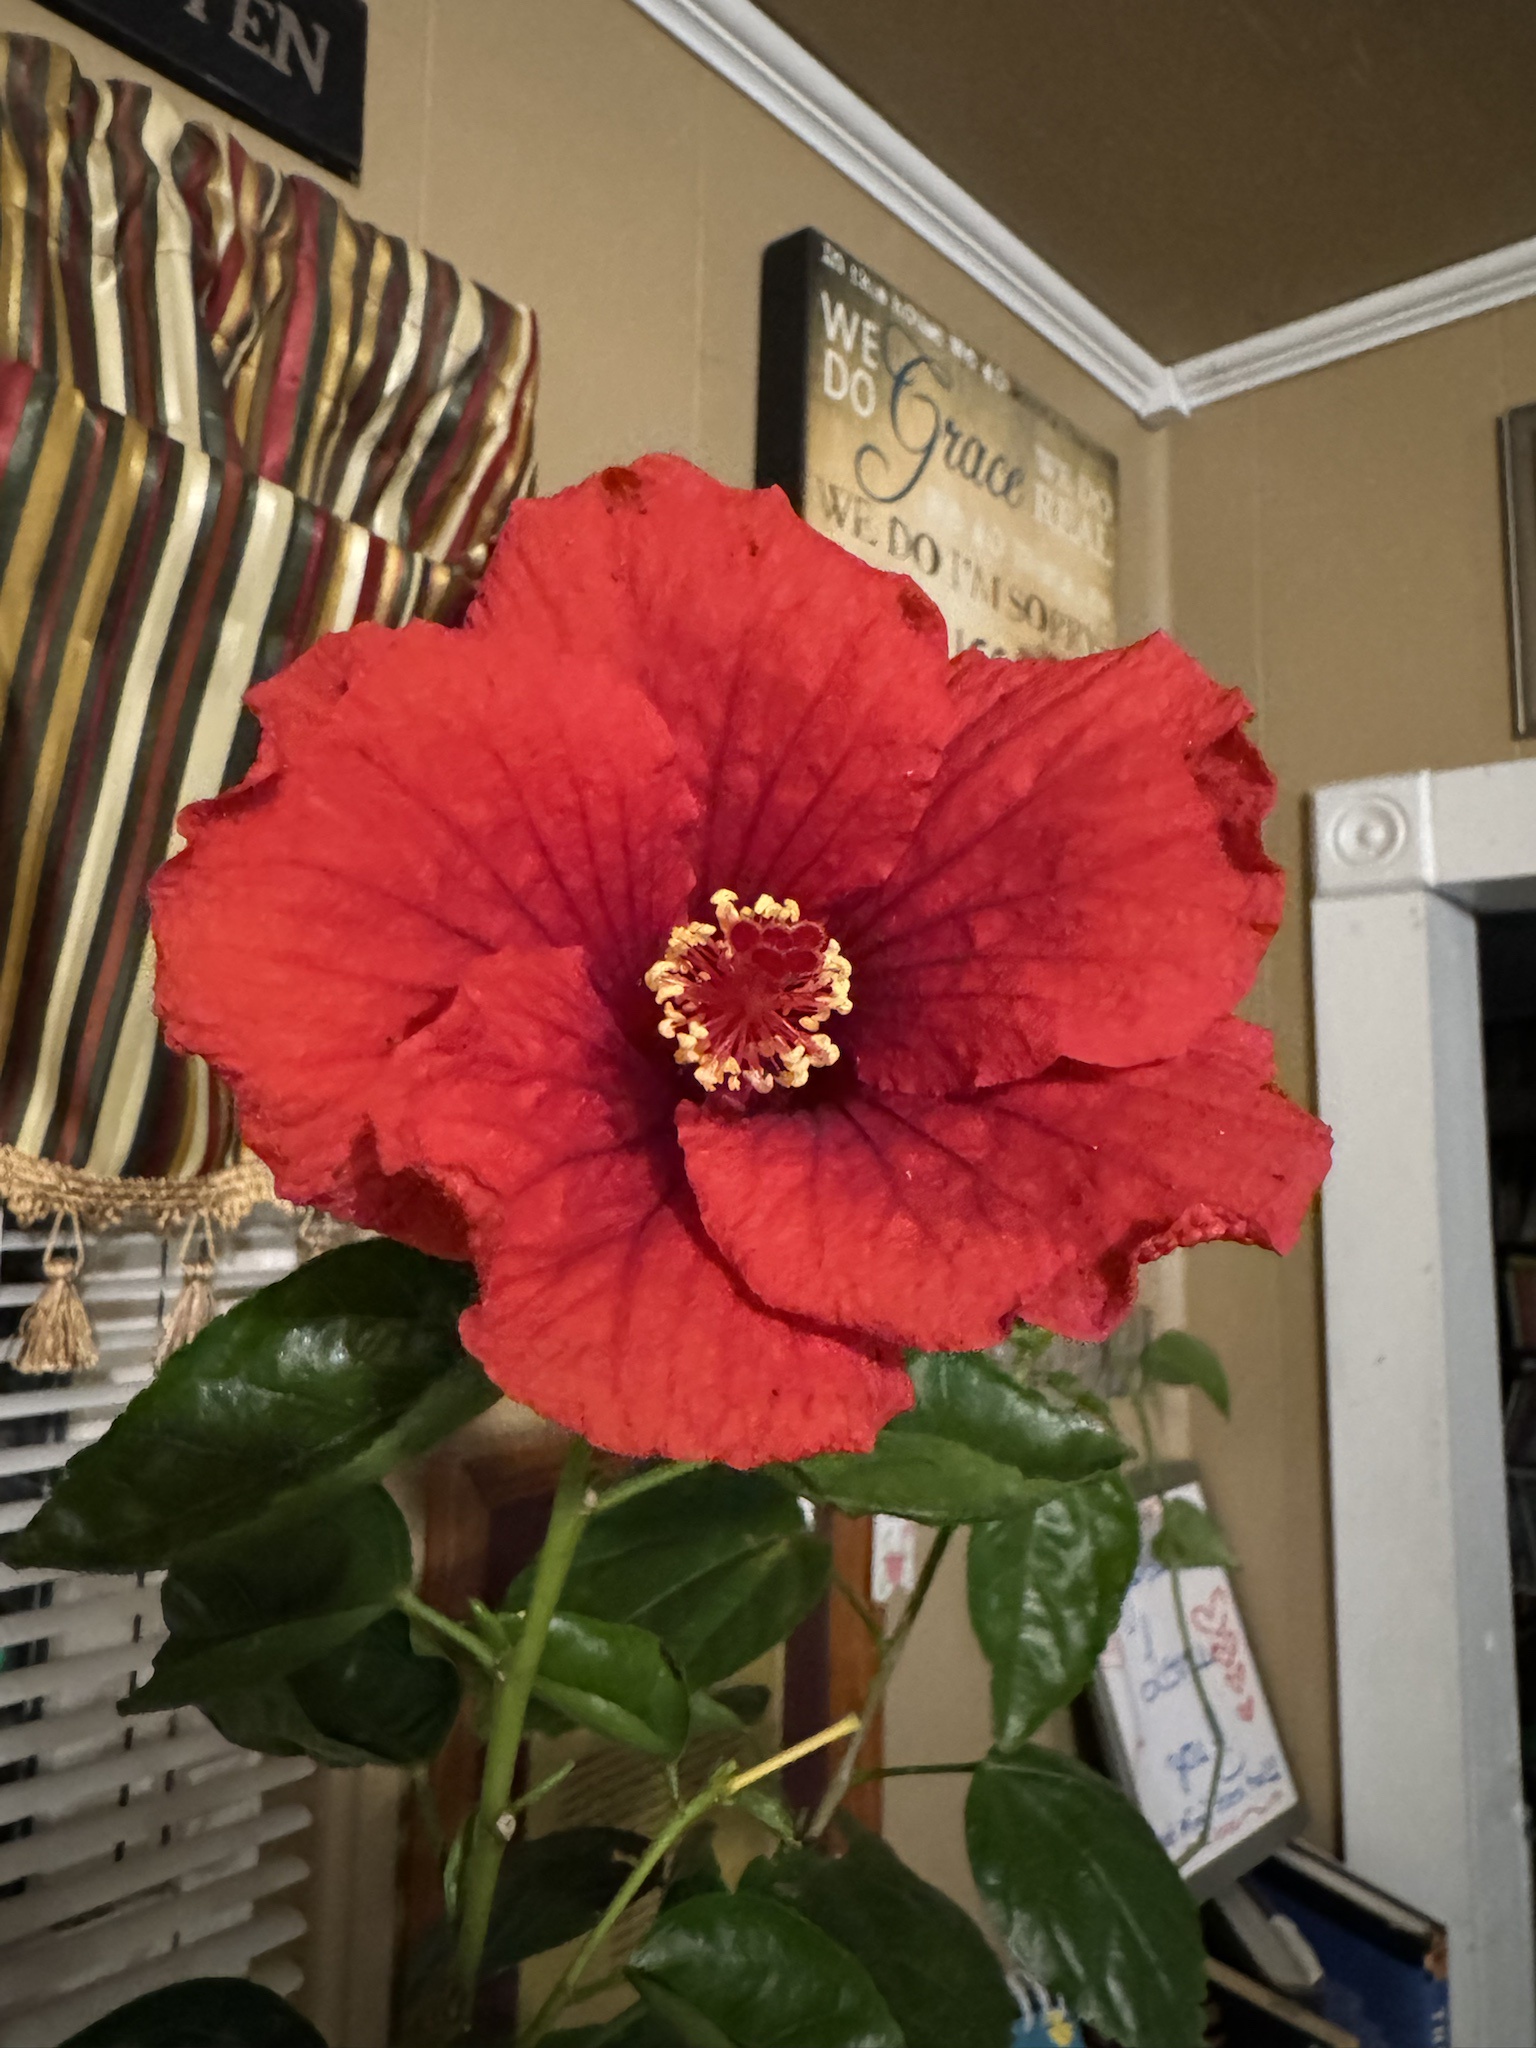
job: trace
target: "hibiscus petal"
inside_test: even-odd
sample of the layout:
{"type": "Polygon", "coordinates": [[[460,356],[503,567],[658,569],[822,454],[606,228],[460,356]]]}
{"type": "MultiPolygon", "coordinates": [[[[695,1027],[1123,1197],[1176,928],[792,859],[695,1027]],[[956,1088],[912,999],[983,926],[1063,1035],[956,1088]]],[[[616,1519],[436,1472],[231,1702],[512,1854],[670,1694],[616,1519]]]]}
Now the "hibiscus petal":
{"type": "Polygon", "coordinates": [[[803,524],[779,491],[732,491],[676,457],[650,456],[545,500],[519,503],[491,563],[469,625],[512,655],[536,643],[606,659],[637,682],[665,718],[703,812],[691,852],[704,895],[727,886],[749,901],[761,893],[798,898],[812,913],[834,893],[878,881],[889,872],[915,822],[955,715],[946,691],[947,637],[940,614],[911,582],[861,562],[803,524]]]}
{"type": "Polygon", "coordinates": [[[1160,635],[1129,649],[1073,661],[1004,662],[968,655],[955,666],[955,695],[968,720],[951,744],[909,851],[884,886],[830,913],[830,926],[852,961],[854,1013],[841,1035],[867,1082],[912,1092],[938,1093],[1026,1078],[1062,1058],[1120,1067],[1180,1053],[1244,994],[1280,918],[1284,878],[1263,852],[1259,827],[1273,800],[1274,781],[1239,728],[1252,712],[1239,692],[1222,690],[1172,642],[1160,635]]]}
{"type": "Polygon", "coordinates": [[[976,1348],[996,1341],[1018,1316],[1082,1339],[1102,1337],[1122,1319],[1134,1300],[1137,1265],[1182,1245],[1219,1237],[1288,1250],[1327,1166],[1327,1129],[1272,1086],[1271,1038],[1255,1027],[1225,1019],[1186,1055],[1130,1070],[1062,1065],[1045,1076],[958,1099],[938,1100],[852,1089],[817,1106],[741,1118],[683,1104],[677,1117],[689,1175],[706,1229],[751,1287],[778,1307],[923,1348],[976,1348]]]}
{"type": "Polygon", "coordinates": [[[911,1404],[911,1385],[896,1353],[869,1340],[828,1331],[766,1309],[729,1269],[700,1228],[673,1132],[669,1080],[630,1046],[592,990],[576,952],[502,953],[471,968],[451,1008],[396,1053],[375,1115],[385,1166],[426,1172],[467,1215],[482,1297],[462,1322],[464,1341],[505,1391],[612,1451],[751,1464],[834,1449],[867,1450],[884,1421],[911,1404]]]}
{"type": "Polygon", "coordinates": [[[172,1044],[203,1053],[237,1090],[247,1139],[271,1164],[282,1192],[437,1248],[443,1236],[416,1188],[382,1186],[363,1108],[376,1071],[392,1047],[445,1005],[469,964],[506,945],[581,944],[601,986],[648,1028],[653,1009],[639,979],[686,902],[692,881],[680,837],[695,812],[662,721],[638,692],[596,664],[541,660],[500,667],[472,636],[419,623],[395,632],[369,627],[330,639],[251,699],[265,722],[258,764],[242,788],[183,813],[187,848],[153,883],[159,1010],[172,1044]]]}

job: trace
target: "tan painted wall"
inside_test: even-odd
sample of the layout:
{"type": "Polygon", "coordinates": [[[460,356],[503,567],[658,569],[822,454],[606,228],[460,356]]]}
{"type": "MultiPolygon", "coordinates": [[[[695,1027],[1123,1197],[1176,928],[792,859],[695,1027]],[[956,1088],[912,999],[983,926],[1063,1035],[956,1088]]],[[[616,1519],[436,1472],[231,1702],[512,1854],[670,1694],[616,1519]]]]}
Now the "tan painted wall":
{"type": "MultiPolygon", "coordinates": [[[[1219,676],[1248,688],[1284,791],[1270,843],[1294,873],[1302,864],[1302,795],[1325,780],[1511,754],[1493,420],[1505,406],[1536,395],[1536,308],[1516,307],[1219,407],[1156,435],[623,0],[373,0],[368,156],[355,210],[422,241],[540,312],[547,355],[538,434],[546,490],[647,448],[679,448],[736,483],[751,477],[758,259],[768,240],[816,223],[924,301],[1121,457],[1123,494],[1122,630],[1129,638],[1166,619],[1219,676]]],[[[1246,1565],[1241,1592],[1284,1730],[1325,1837],[1333,1826],[1335,1790],[1317,1276],[1310,1248],[1282,1264],[1256,1253],[1212,1247],[1188,1260],[1189,1321],[1219,1344],[1232,1365],[1238,1406],[1232,1430],[1198,1423],[1196,1449],[1246,1565]]],[[[964,1625],[962,1573],[949,1567],[890,1704],[891,1760],[939,1760],[974,1755],[985,1734],[984,1676],[964,1625]]],[[[892,1836],[917,1865],[964,1895],[967,1886],[957,1820],[962,1781],[931,1777],[891,1787],[892,1836]]],[[[1279,1031],[1283,1077],[1300,1093],[1310,1090],[1304,919],[1293,911],[1252,1006],[1279,1031]]],[[[98,75],[141,70],[26,0],[0,0],[0,26],[54,35],[98,75]]],[[[276,144],[247,136],[257,151],[296,168],[276,144]]]]}
{"type": "MultiPolygon", "coordinates": [[[[1268,844],[1293,875],[1293,906],[1249,1009],[1277,1030],[1282,1080],[1303,1096],[1312,1089],[1310,1010],[1303,894],[1305,792],[1332,780],[1509,758],[1525,750],[1512,739],[1495,420],[1509,406],[1536,398],[1536,304],[1526,302],[1213,407],[1171,430],[1170,517],[1175,632],[1217,675],[1248,690],[1258,708],[1257,735],[1282,784],[1268,844]]],[[[1259,1658],[1324,1840],[1335,1828],[1337,1796],[1327,1536],[1327,1487],[1316,1241],[1283,1262],[1241,1248],[1205,1247],[1187,1260],[1188,1319],[1228,1358],[1235,1386],[1233,1427],[1196,1417],[1194,1446],[1245,1568],[1239,1583],[1259,1658]]]]}
{"type": "MultiPolygon", "coordinates": [[[[359,214],[423,242],[501,293],[532,302],[541,317],[545,367],[538,419],[541,483],[546,492],[647,449],[679,449],[735,484],[752,481],[759,257],[767,242],[810,223],[821,227],[938,314],[1120,457],[1123,513],[1121,631],[1135,637],[1166,619],[1165,436],[1146,434],[1129,412],[821,160],[693,58],[625,0],[371,0],[366,173],[357,191],[325,178],[359,214]]],[[[891,1761],[945,1760],[976,1755],[986,1735],[985,1671],[964,1619],[963,1573],[952,1563],[890,1702],[891,1761]]],[[[893,1784],[888,1810],[893,1840],[920,1869],[965,1897],[970,1889],[959,1822],[964,1780],[927,1778],[893,1784]]],[[[33,31],[67,44],[92,76],[153,75],[28,0],[0,0],[0,29],[33,31]]],[[[288,168],[311,170],[264,137],[240,130],[253,151],[288,168]]],[[[168,88],[189,113],[199,111],[191,94],[168,88]]]]}

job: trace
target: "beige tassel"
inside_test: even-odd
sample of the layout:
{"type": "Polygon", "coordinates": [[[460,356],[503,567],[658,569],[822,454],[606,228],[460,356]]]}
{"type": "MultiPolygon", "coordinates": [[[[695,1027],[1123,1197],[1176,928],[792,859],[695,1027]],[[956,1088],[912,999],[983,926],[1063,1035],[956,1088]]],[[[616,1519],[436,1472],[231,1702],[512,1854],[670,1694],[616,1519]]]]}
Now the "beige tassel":
{"type": "Polygon", "coordinates": [[[41,1294],[25,1311],[18,1328],[19,1347],[13,1365],[18,1372],[29,1374],[71,1373],[91,1370],[97,1365],[99,1356],[89,1317],[76,1287],[85,1262],[78,1220],[71,1212],[67,1217],[73,1231],[73,1251],[59,1249],[58,1240],[67,1215],[59,1211],[54,1218],[44,1256],[45,1285],[41,1294]]]}
{"type": "Polygon", "coordinates": [[[210,1219],[205,1215],[192,1219],[183,1238],[180,1256],[182,1283],[178,1298],[164,1322],[154,1358],[154,1366],[157,1371],[172,1354],[190,1342],[213,1320],[217,1312],[212,1286],[216,1260],[216,1248],[210,1219]],[[202,1236],[200,1255],[194,1256],[193,1239],[200,1229],[202,1236]]]}

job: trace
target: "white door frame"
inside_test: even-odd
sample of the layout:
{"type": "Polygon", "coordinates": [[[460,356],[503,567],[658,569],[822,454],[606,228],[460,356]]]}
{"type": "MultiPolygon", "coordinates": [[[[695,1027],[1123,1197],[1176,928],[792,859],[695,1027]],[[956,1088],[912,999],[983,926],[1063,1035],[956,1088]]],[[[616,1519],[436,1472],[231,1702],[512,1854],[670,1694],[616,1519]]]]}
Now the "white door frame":
{"type": "Polygon", "coordinates": [[[1532,2048],[1536,2041],[1530,1879],[1515,1686],[1475,911],[1536,907],[1536,758],[1488,767],[1330,785],[1314,795],[1313,969],[1320,1113],[1335,1127],[1335,1167],[1323,1190],[1323,1255],[1345,1854],[1356,1869],[1447,1923],[1454,2048],[1532,2048]]]}

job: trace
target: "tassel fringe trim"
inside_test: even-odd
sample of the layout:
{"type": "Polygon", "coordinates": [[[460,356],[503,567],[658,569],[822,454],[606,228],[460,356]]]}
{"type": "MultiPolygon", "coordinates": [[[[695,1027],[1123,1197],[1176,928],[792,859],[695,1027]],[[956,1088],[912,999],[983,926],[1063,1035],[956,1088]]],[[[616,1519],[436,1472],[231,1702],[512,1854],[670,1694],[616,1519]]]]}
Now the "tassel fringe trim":
{"type": "Polygon", "coordinates": [[[74,1241],[72,1249],[60,1249],[59,1238],[66,1219],[62,1214],[55,1217],[44,1256],[45,1288],[28,1308],[20,1320],[14,1369],[23,1374],[69,1374],[92,1370],[98,1362],[99,1354],[87,1312],[76,1286],[85,1261],[79,1222],[70,1216],[74,1241]]]}
{"type": "Polygon", "coordinates": [[[187,1179],[102,1177],[0,1144],[0,1199],[22,1227],[30,1227],[53,1215],[70,1214],[81,1228],[96,1230],[115,1226],[131,1219],[163,1232],[207,1218],[210,1224],[226,1230],[235,1228],[254,1209],[277,1201],[269,1168],[251,1154],[227,1168],[187,1179]]]}

